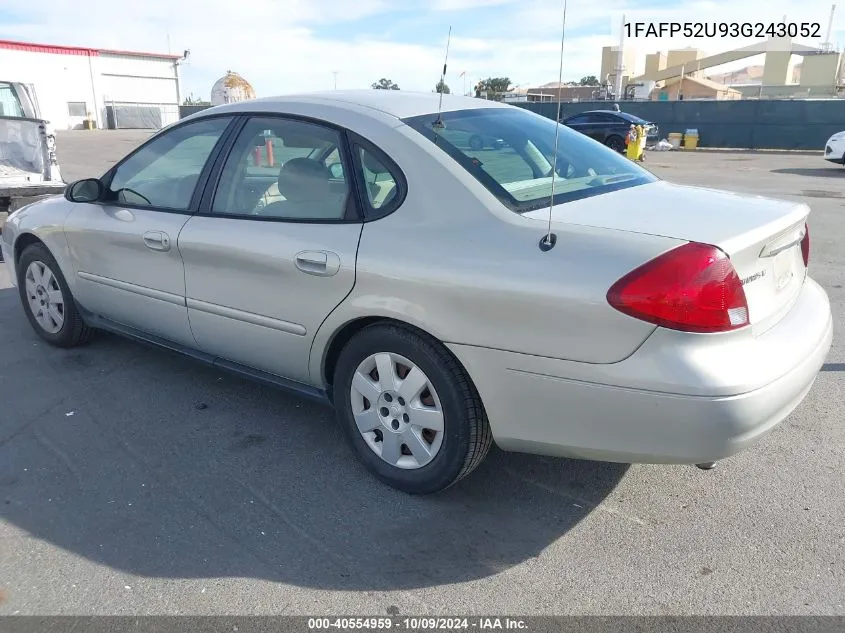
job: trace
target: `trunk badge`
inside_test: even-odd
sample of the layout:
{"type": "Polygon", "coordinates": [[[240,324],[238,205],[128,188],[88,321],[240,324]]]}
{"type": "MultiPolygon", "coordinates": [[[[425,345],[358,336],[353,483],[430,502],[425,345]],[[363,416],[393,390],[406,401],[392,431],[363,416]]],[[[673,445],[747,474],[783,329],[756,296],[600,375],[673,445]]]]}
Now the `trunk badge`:
{"type": "Polygon", "coordinates": [[[741,279],[741,284],[744,286],[766,276],[766,270],[764,269],[753,274],[745,278],[741,279]]]}

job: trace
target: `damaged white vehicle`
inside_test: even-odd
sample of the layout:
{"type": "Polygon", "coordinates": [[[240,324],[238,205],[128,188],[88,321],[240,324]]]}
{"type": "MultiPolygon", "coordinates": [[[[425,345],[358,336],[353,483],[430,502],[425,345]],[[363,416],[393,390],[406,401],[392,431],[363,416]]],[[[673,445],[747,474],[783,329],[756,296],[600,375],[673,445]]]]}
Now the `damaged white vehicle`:
{"type": "Polygon", "coordinates": [[[61,194],[65,186],[60,171],[56,153],[55,134],[50,123],[42,118],[33,84],[0,80],[0,233],[9,211],[14,211],[17,207],[44,196],[61,194]]]}

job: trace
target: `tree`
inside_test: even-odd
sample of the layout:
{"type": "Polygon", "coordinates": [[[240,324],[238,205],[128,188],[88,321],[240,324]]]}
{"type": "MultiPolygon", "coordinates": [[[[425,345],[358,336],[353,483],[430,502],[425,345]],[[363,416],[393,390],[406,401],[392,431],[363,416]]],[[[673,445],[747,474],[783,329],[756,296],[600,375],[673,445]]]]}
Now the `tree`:
{"type": "Polygon", "coordinates": [[[378,82],[372,84],[372,89],[393,90],[400,90],[399,86],[389,79],[385,78],[381,78],[378,82]]]}
{"type": "Polygon", "coordinates": [[[201,99],[198,97],[194,97],[193,92],[186,97],[182,105],[189,106],[193,105],[200,106],[210,106],[212,102],[205,100],[201,99]]]}
{"type": "Polygon", "coordinates": [[[597,78],[593,74],[588,76],[582,77],[578,84],[581,86],[599,86],[600,84],[597,78]]]}
{"type": "Polygon", "coordinates": [[[441,79],[436,85],[435,90],[437,93],[450,94],[450,89],[448,85],[441,79]]]}
{"type": "Polygon", "coordinates": [[[480,81],[476,88],[476,96],[480,98],[482,92],[487,92],[487,98],[494,100],[501,100],[503,94],[509,91],[511,84],[511,80],[507,77],[492,77],[480,81]]]}

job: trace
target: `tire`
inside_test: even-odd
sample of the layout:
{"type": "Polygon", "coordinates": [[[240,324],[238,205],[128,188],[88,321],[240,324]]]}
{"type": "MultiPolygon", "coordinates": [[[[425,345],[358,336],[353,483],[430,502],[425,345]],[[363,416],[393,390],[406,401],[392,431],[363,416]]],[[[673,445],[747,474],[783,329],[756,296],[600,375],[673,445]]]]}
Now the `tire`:
{"type": "Polygon", "coordinates": [[[617,135],[612,135],[606,139],[605,144],[608,147],[619,153],[623,153],[625,150],[625,143],[623,138],[617,135]]]}
{"type": "Polygon", "coordinates": [[[95,330],[85,325],[78,311],[67,283],[55,259],[46,247],[41,243],[28,246],[23,252],[17,263],[17,271],[19,294],[25,312],[33,328],[40,337],[53,346],[64,348],[74,347],[88,341],[95,330]]]}
{"type": "Polygon", "coordinates": [[[340,353],[334,374],[333,397],[338,419],[353,450],[369,471],[387,485],[410,494],[430,494],[444,490],[472,472],[483,460],[492,445],[492,435],[480,397],[466,372],[440,343],[407,327],[388,324],[376,324],[364,328],[349,341],[340,353]],[[390,368],[391,374],[384,383],[379,368],[390,368]]]}

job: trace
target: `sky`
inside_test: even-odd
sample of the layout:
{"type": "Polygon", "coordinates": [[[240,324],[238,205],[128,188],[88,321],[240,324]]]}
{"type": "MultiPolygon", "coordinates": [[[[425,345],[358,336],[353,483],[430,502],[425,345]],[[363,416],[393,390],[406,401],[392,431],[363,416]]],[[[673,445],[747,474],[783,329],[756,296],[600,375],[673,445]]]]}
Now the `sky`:
{"type": "MultiPolygon", "coordinates": [[[[563,81],[599,74],[602,46],[618,45],[623,13],[628,22],[711,22],[762,23],[777,22],[820,24],[820,38],[795,38],[800,43],[819,46],[825,37],[832,1],[826,0],[567,0],[565,26],[562,0],[151,0],[122,4],[115,0],[0,0],[0,38],[41,43],[180,54],[187,48],[191,54],[182,67],[183,94],[208,99],[213,82],[231,69],[246,78],[261,96],[330,89],[363,89],[384,76],[406,90],[433,91],[442,71],[449,29],[451,34],[446,82],[454,93],[469,90],[475,81],[490,76],[508,76],[515,86],[534,87],[559,79],[561,38],[563,34],[563,81]]],[[[643,71],[645,53],[691,46],[713,53],[760,41],[740,38],[689,39],[680,36],[627,38],[624,46],[638,51],[637,72],[643,71]]],[[[839,2],[830,42],[845,49],[845,3],[839,2]]],[[[713,71],[736,69],[737,64],[713,71]]]]}

